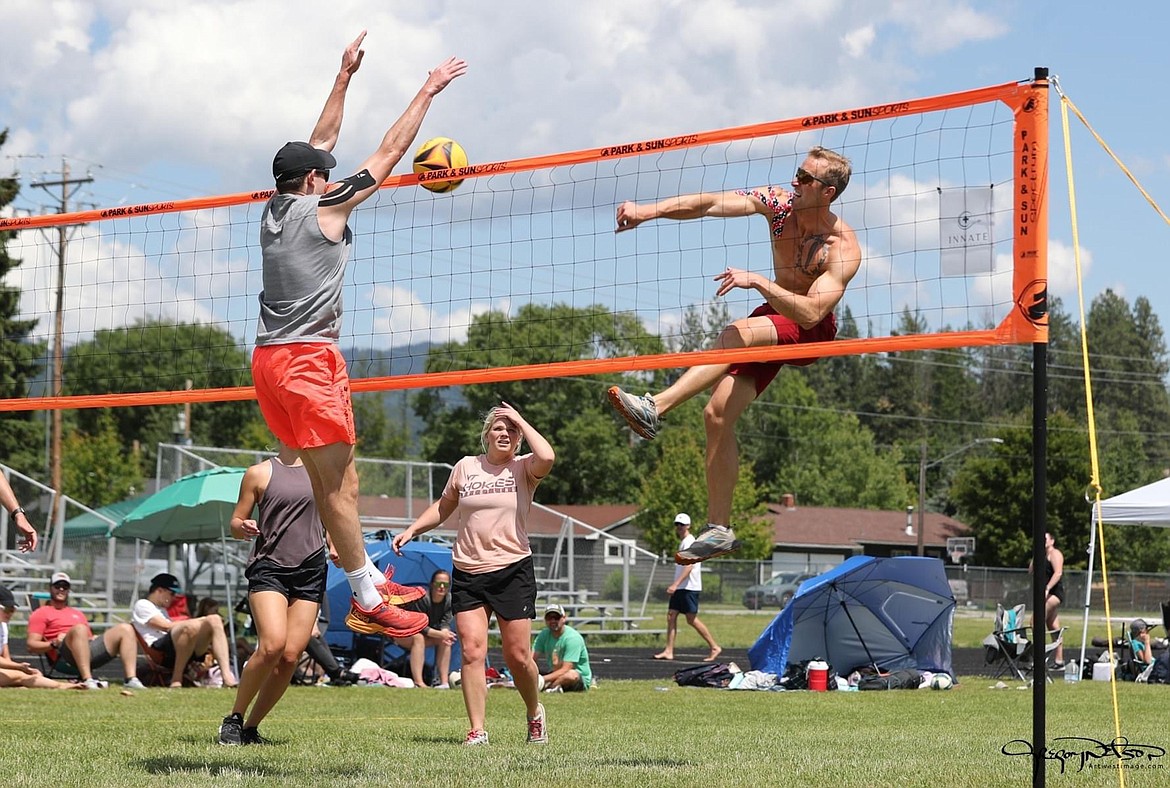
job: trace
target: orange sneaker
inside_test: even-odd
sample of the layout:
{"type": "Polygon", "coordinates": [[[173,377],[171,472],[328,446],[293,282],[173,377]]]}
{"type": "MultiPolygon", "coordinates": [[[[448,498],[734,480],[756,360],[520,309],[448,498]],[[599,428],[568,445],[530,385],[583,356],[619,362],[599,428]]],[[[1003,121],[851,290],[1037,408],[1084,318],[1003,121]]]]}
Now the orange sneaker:
{"type": "Polygon", "coordinates": [[[356,632],[369,635],[383,635],[400,638],[410,637],[420,632],[429,625],[429,617],[421,612],[407,611],[384,602],[371,611],[366,610],[359,605],[355,599],[351,599],[351,608],[345,619],[346,626],[356,632]]]}
{"type": "Polygon", "coordinates": [[[391,581],[395,568],[391,565],[385,571],[386,582],[375,586],[387,604],[398,606],[414,601],[423,597],[426,593],[426,589],[416,586],[407,586],[391,581]]]}

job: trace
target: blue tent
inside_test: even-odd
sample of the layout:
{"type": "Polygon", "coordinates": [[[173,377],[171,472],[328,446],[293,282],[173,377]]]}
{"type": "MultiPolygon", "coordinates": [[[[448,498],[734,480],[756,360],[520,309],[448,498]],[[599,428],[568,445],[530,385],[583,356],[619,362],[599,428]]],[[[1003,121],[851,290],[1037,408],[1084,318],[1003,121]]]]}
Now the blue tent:
{"type": "Polygon", "coordinates": [[[781,675],[787,666],[816,658],[825,659],[841,675],[860,667],[873,666],[885,672],[905,668],[952,673],[951,650],[955,601],[941,559],[914,557],[879,558],[855,555],[830,571],[803,582],[785,609],[768,625],[748,652],[752,668],[781,675]]]}
{"type": "MultiPolygon", "coordinates": [[[[393,580],[404,585],[427,586],[434,572],[440,570],[450,573],[452,569],[451,548],[439,544],[414,540],[403,547],[403,556],[396,555],[392,549],[388,531],[379,531],[365,539],[366,550],[377,567],[384,571],[389,565],[394,567],[393,580]]],[[[329,626],[324,635],[327,644],[349,651],[358,651],[358,636],[345,626],[345,618],[350,606],[351,591],[344,570],[329,564],[326,592],[330,614],[329,626]]],[[[383,663],[402,654],[403,650],[388,641],[381,646],[384,650],[383,663]]],[[[458,643],[452,651],[452,670],[460,665],[458,643]]],[[[428,651],[428,663],[432,659],[428,651]]]]}

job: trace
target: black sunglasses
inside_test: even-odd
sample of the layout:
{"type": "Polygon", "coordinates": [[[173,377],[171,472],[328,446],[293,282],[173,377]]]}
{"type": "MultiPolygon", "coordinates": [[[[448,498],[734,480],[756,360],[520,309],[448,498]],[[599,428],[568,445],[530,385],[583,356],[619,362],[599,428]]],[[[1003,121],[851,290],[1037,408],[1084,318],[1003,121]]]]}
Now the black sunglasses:
{"type": "Polygon", "coordinates": [[[63,589],[70,589],[72,584],[65,582],[58,582],[52,584],[52,588],[63,589]]]}
{"type": "Polygon", "coordinates": [[[795,174],[795,178],[798,183],[802,185],[807,185],[815,181],[816,181],[826,186],[833,186],[835,185],[810,173],[802,168],[798,167],[795,174]]]}

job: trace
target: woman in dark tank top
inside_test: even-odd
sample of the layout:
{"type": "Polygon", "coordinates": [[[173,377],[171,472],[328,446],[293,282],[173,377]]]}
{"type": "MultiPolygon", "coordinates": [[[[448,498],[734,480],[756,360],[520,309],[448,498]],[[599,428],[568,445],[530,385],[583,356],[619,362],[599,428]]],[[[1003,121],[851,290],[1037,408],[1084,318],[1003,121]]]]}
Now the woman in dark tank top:
{"type": "Polygon", "coordinates": [[[232,536],[254,541],[246,571],[250,608],[259,636],[258,647],[243,669],[232,713],[225,718],[220,729],[220,744],[251,744],[264,742],[258,731],[258,725],[281,698],[311,635],[325,589],[327,557],[335,558],[316,508],[310,479],[296,451],[280,444],[277,456],[248,468],[242,480],[239,497],[231,522],[232,536]]]}

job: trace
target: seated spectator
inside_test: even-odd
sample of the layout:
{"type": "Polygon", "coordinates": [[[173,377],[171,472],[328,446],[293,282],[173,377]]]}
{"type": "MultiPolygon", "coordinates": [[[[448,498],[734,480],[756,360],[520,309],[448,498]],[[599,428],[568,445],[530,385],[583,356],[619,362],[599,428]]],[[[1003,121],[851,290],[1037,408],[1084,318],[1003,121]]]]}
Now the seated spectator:
{"type": "Polygon", "coordinates": [[[533,648],[533,653],[541,672],[545,691],[582,691],[590,689],[593,682],[585,640],[575,629],[566,623],[564,610],[560,605],[550,604],[544,614],[545,628],[537,635],[533,648]]]}
{"type": "Polygon", "coordinates": [[[92,670],[101,667],[117,657],[122,661],[125,687],[143,689],[143,685],[136,675],[137,661],[137,641],[131,624],[121,623],[111,626],[99,637],[94,635],[84,613],[68,605],[71,588],[71,578],[65,572],[56,572],[51,577],[50,600],[30,614],[28,623],[27,646],[31,653],[45,655],[53,666],[74,670],[88,689],[104,688],[106,683],[93,677],[92,670]]]}
{"type": "Polygon", "coordinates": [[[192,656],[210,652],[219,668],[225,686],[234,687],[237,683],[230,661],[223,620],[218,614],[172,622],[165,612],[176,594],[182,593],[176,576],[163,572],[151,579],[147,597],[137,600],[132,609],[133,626],[147,646],[162,652],[164,666],[172,669],[170,688],[181,687],[185,669],[192,656]]]}
{"type": "Polygon", "coordinates": [[[352,675],[342,670],[334,655],[323,637],[323,632],[327,630],[329,625],[329,609],[327,595],[323,594],[318,616],[305,650],[312,659],[328,677],[330,686],[344,687],[354,683],[352,675]]]}
{"type": "Polygon", "coordinates": [[[1153,664],[1154,660],[1148,625],[1143,619],[1137,618],[1130,623],[1130,645],[1133,653],[1133,657],[1139,668],[1138,672],[1153,664]]]}
{"type": "Polygon", "coordinates": [[[11,590],[4,586],[0,586],[0,687],[19,687],[57,689],[87,689],[85,684],[61,682],[46,678],[40,671],[25,662],[16,662],[11,657],[8,644],[8,623],[16,608],[15,598],[11,590]]]}
{"type": "Polygon", "coordinates": [[[214,598],[207,597],[200,599],[196,607],[195,617],[198,618],[210,615],[218,615],[223,616],[220,612],[220,603],[214,598]]]}
{"type": "Polygon", "coordinates": [[[416,687],[428,686],[424,680],[425,651],[428,646],[435,648],[435,685],[442,690],[450,687],[447,681],[450,665],[451,650],[457,635],[449,628],[453,618],[452,606],[449,594],[451,579],[449,572],[438,570],[431,577],[428,594],[402,607],[425,613],[429,616],[428,626],[419,633],[409,638],[392,638],[395,644],[408,650],[411,676],[416,687]]]}
{"type": "MultiPolygon", "coordinates": [[[[186,677],[188,682],[203,687],[219,687],[223,685],[222,676],[215,662],[214,654],[209,651],[200,660],[190,663],[186,677]]],[[[194,618],[201,618],[211,615],[221,615],[219,601],[210,597],[203,597],[194,607],[195,611],[194,618]]],[[[173,620],[177,620],[171,612],[177,608],[181,608],[184,612],[190,609],[185,601],[181,606],[173,604],[166,613],[173,620]]],[[[191,600],[195,598],[187,595],[177,595],[177,599],[191,600]]],[[[237,665],[243,664],[246,659],[240,660],[237,654],[237,665]]],[[[184,614],[183,620],[192,616],[184,614]]]]}

